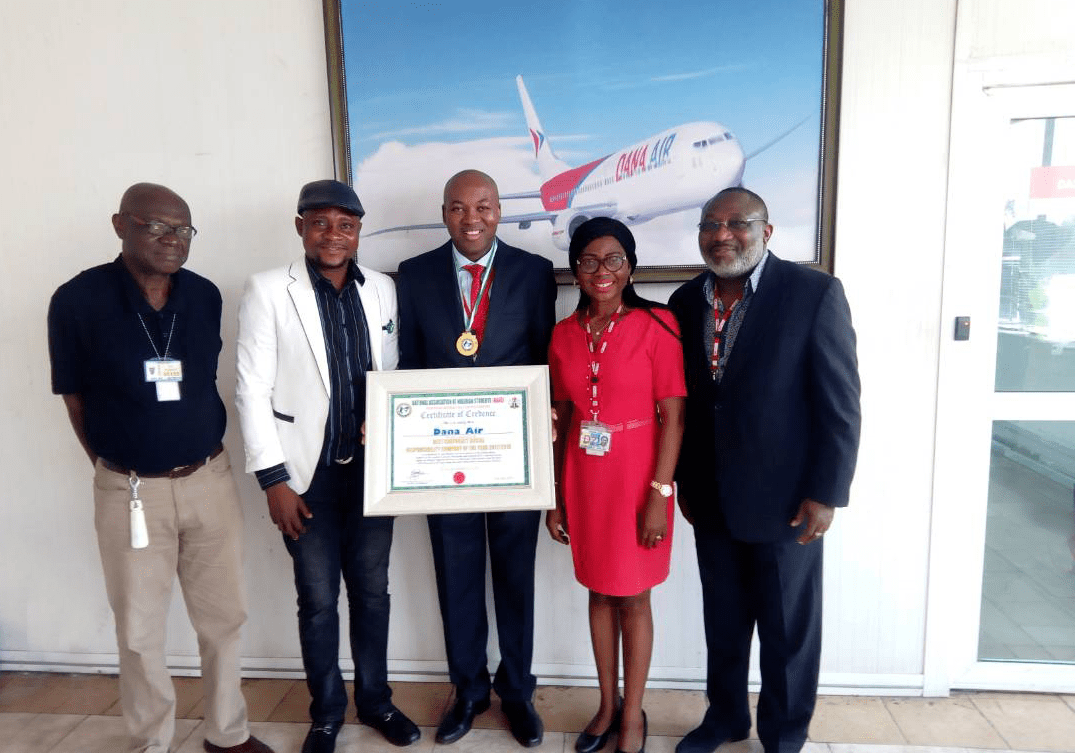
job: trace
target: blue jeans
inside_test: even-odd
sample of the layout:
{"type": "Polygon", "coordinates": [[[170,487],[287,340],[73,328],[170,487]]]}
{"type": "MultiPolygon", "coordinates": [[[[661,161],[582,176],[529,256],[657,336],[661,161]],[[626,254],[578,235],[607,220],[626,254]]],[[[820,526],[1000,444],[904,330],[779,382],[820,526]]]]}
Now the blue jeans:
{"type": "Polygon", "coordinates": [[[304,521],[306,530],[297,541],[284,537],[285,544],[293,559],[295,582],[298,598],[298,622],[303,663],[312,700],[309,713],[315,723],[344,721],[347,704],[346,692],[338,662],[339,646],[338,602],[341,571],[347,587],[352,655],[355,666],[355,703],[360,719],[382,714],[391,708],[391,691],[387,683],[387,649],[390,603],[387,574],[394,518],[363,516],[362,459],[358,456],[349,464],[318,467],[307,493],[301,495],[314,518],[304,521]]]}

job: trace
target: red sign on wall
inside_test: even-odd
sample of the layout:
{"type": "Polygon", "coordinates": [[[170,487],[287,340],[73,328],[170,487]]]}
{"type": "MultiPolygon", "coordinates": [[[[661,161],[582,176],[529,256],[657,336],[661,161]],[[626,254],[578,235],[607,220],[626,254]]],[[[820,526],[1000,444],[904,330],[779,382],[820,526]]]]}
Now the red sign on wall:
{"type": "Polygon", "coordinates": [[[1075,197],[1075,166],[1034,167],[1031,172],[1030,198],[1070,198],[1075,197]]]}

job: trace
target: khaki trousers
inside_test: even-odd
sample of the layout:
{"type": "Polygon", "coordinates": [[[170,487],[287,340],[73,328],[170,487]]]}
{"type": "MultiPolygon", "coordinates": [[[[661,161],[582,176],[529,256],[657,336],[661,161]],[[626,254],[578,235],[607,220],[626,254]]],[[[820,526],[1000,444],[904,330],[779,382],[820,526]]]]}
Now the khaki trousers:
{"type": "Polygon", "coordinates": [[[166,624],[174,578],[177,574],[189,617],[198,637],[205,705],[205,739],[224,748],[243,743],[249,735],[245,700],[240,689],[240,629],[246,618],[242,555],[242,513],[226,450],[190,476],[173,480],[166,478],[142,479],[138,492],[144,507],[149,537],[149,547],[133,550],[130,545],[129,478],[96,464],[94,484],[95,522],[108,597],[115,619],[120,665],[120,695],[132,753],[168,753],[175,727],[175,690],[165,662],[166,624]]]}

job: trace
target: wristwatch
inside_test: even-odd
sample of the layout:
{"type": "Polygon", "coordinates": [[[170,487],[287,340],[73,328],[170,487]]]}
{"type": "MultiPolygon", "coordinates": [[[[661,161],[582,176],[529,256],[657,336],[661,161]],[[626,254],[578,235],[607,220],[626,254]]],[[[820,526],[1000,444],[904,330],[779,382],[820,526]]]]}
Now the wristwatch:
{"type": "Polygon", "coordinates": [[[671,498],[673,495],[673,487],[669,484],[663,484],[653,479],[650,483],[651,488],[659,492],[664,498],[671,498]]]}

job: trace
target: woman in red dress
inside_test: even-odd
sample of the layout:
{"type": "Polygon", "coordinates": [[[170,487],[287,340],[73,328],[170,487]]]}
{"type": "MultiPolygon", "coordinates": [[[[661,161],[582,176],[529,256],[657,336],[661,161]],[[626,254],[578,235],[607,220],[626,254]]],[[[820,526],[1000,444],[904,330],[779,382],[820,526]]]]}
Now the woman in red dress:
{"type": "Polygon", "coordinates": [[[647,727],[642,701],[654,639],[649,589],[665,580],[669,571],[673,514],[672,479],[682,437],[685,388],[681,347],[676,320],[664,306],[643,299],[634,291],[630,276],[637,263],[634,238],[624,223],[608,218],[593,218],[577,228],[570,243],[569,262],[581,292],[576,312],[556,325],[551,340],[549,361],[557,419],[557,506],[547,514],[546,526],[554,539],[571,547],[577,580],[589,590],[589,617],[601,697],[599,710],[574,745],[578,753],[593,753],[603,748],[611,733],[618,730],[618,751],[638,753],[644,750],[647,727]],[[618,699],[618,662],[621,637],[624,657],[624,698],[618,699]]]}

